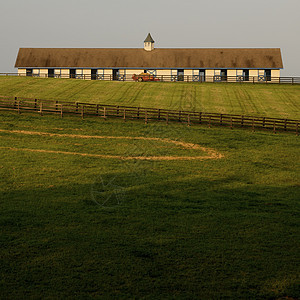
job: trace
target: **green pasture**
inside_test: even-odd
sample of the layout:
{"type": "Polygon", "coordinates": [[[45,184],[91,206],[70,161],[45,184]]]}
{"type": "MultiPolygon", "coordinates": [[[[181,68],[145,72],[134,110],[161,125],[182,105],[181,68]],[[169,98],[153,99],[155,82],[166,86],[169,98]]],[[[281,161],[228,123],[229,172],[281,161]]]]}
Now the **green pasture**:
{"type": "MultiPolygon", "coordinates": [[[[141,299],[296,299],[300,297],[299,284],[299,202],[300,195],[299,174],[299,137],[289,133],[274,134],[269,132],[199,126],[188,127],[184,124],[162,124],[155,122],[146,125],[141,122],[90,118],[84,120],[74,117],[42,116],[27,114],[18,115],[14,112],[1,112],[0,127],[0,220],[1,226],[0,261],[0,299],[64,299],[141,299]],[[218,159],[159,161],[91,157],[61,153],[68,152],[129,156],[189,156],[208,155],[205,151],[190,149],[166,143],[165,139],[195,144],[213,149],[225,157],[218,159]],[[45,132],[59,134],[59,136],[26,134],[19,131],[45,132]],[[78,135],[111,137],[106,139],[83,138],[78,135]],[[164,140],[130,139],[126,137],[160,138],[164,140]],[[53,152],[34,152],[27,149],[53,152]]],[[[14,78],[0,78],[1,94],[7,95],[141,105],[146,106],[198,109],[210,111],[238,112],[299,118],[299,87],[286,85],[238,85],[96,82],[69,80],[14,78]]]]}
{"type": "Polygon", "coordinates": [[[72,79],[53,79],[37,78],[15,77],[0,77],[0,95],[75,101],[81,101],[95,103],[138,106],[182,110],[202,111],[207,112],[238,114],[296,119],[300,119],[300,85],[280,84],[273,84],[229,83],[171,83],[149,82],[142,83],[130,82],[88,81],[72,79]]]}

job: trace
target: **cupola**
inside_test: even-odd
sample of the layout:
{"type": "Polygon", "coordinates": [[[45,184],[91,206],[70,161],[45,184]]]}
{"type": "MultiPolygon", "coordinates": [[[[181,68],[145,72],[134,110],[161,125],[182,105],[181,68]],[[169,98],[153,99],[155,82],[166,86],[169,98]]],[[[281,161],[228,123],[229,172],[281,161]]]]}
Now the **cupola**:
{"type": "Polygon", "coordinates": [[[149,32],[148,35],[144,41],[144,50],[149,51],[155,50],[154,49],[154,44],[155,42],[151,36],[151,35],[149,32]]]}

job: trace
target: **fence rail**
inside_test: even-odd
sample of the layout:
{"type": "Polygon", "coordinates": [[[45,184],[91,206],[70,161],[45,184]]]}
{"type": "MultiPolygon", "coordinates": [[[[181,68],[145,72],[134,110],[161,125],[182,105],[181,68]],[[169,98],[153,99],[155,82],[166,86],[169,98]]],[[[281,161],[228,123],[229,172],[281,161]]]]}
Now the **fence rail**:
{"type": "Polygon", "coordinates": [[[22,112],[34,112],[42,115],[50,113],[60,115],[60,118],[67,114],[80,116],[82,119],[87,116],[91,116],[100,117],[104,119],[111,118],[120,118],[124,120],[133,119],[142,120],[146,124],[151,121],[161,121],[167,124],[170,122],[179,122],[184,123],[189,126],[199,124],[205,124],[209,126],[226,126],[232,128],[250,128],[254,131],[256,129],[262,129],[271,130],[275,133],[279,131],[293,132],[299,135],[299,128],[300,120],[285,119],[265,117],[231,114],[227,114],[187,111],[170,110],[164,109],[126,106],[101,104],[95,104],[80,102],[72,102],[52,100],[47,100],[18,97],[10,97],[0,96],[0,110],[11,111],[16,111],[20,114],[22,112]]]}
{"type": "Polygon", "coordinates": [[[230,76],[216,75],[212,76],[190,75],[154,75],[150,74],[142,76],[140,75],[135,76],[135,78],[133,74],[116,75],[108,74],[47,74],[31,73],[27,74],[21,73],[0,73],[0,76],[16,76],[27,77],[50,78],[73,79],[93,80],[112,81],[147,81],[170,82],[195,82],[202,83],[206,82],[215,83],[250,83],[255,84],[259,83],[270,84],[268,83],[287,84],[300,84],[300,77],[273,77],[261,75],[259,76],[230,76]]]}

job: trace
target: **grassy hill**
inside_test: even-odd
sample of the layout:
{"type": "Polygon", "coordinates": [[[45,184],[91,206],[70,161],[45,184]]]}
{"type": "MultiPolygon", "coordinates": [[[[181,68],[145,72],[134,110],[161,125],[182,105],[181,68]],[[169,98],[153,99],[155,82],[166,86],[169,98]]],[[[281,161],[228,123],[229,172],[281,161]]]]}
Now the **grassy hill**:
{"type": "MultiPolygon", "coordinates": [[[[14,113],[1,112],[0,138],[0,182],[1,264],[0,299],[38,298],[42,295],[46,298],[133,298],[166,299],[185,298],[218,299],[222,298],[239,299],[295,299],[300,296],[297,273],[299,234],[299,162],[299,139],[295,135],[248,131],[175,124],[166,125],[152,122],[147,125],[137,122],[88,118],[82,121],[74,117],[41,116],[26,114],[19,116],[14,113]],[[211,153],[208,148],[223,155],[209,159],[153,160],[152,157],[205,157],[211,153]],[[199,145],[204,148],[184,147],[182,143],[199,145]],[[128,159],[133,156],[151,158],[147,160],[128,159]]],[[[103,87],[106,83],[30,80],[35,94],[36,85],[59,85],[103,87]]],[[[193,88],[193,85],[166,85],[157,86],[163,89],[193,88]]],[[[151,85],[128,84],[133,89],[153,89],[151,85]]],[[[125,88],[123,84],[110,83],[106,86],[125,88]]],[[[221,86],[222,89],[233,89],[235,86],[221,86]]],[[[218,87],[209,85],[203,88],[210,89],[218,87]]],[[[29,94],[30,84],[24,90],[29,94]]]]}
{"type": "Polygon", "coordinates": [[[82,101],[95,103],[129,105],[136,106],[190,110],[211,112],[244,114],[262,116],[269,116],[285,118],[300,119],[300,85],[256,84],[226,84],[222,83],[218,84],[180,83],[160,83],[112,82],[90,81],[62,79],[51,79],[12,77],[0,77],[0,95],[31,97],[46,99],[56,99],[76,101],[82,101]]]}
{"type": "MultiPolygon", "coordinates": [[[[300,297],[298,269],[299,221],[299,137],[288,133],[274,134],[270,132],[200,126],[188,126],[179,123],[163,124],[153,121],[146,125],[141,122],[91,118],[82,119],[68,115],[62,119],[55,115],[18,114],[1,110],[0,127],[0,277],[0,299],[44,298],[115,299],[139,298],[160,299],[296,299],[300,297]]],[[[4,95],[155,107],[299,118],[300,86],[282,85],[100,82],[76,80],[0,77],[0,95],[4,95]]]]}

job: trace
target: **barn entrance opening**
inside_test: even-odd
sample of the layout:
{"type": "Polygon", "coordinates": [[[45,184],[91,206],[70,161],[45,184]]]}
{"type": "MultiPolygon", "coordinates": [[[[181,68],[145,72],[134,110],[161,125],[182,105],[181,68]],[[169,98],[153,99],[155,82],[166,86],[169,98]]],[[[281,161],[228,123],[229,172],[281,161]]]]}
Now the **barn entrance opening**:
{"type": "Polygon", "coordinates": [[[178,77],[178,81],[184,81],[184,70],[182,69],[178,69],[177,75],[178,77]]]}
{"type": "Polygon", "coordinates": [[[97,78],[97,69],[92,69],[91,72],[91,80],[96,80],[97,78]]]}
{"type": "Polygon", "coordinates": [[[205,82],[205,70],[204,69],[200,69],[199,72],[199,81],[204,82],[205,82]]]}
{"type": "Polygon", "coordinates": [[[265,70],[265,80],[267,81],[271,81],[271,70],[265,70]]]}
{"type": "Polygon", "coordinates": [[[76,69],[70,69],[70,78],[76,78],[76,69]]]}
{"type": "Polygon", "coordinates": [[[33,72],[33,70],[31,69],[26,69],[26,76],[32,76],[33,72]]]}
{"type": "Polygon", "coordinates": [[[244,81],[249,81],[249,70],[243,70],[243,77],[244,81]]]}
{"type": "Polygon", "coordinates": [[[119,80],[119,69],[113,69],[113,80],[119,80]]]}
{"type": "Polygon", "coordinates": [[[227,81],[227,70],[221,70],[221,81],[227,81]]]}
{"type": "Polygon", "coordinates": [[[54,76],[54,69],[48,69],[48,76],[49,78],[53,78],[54,76]]]}

